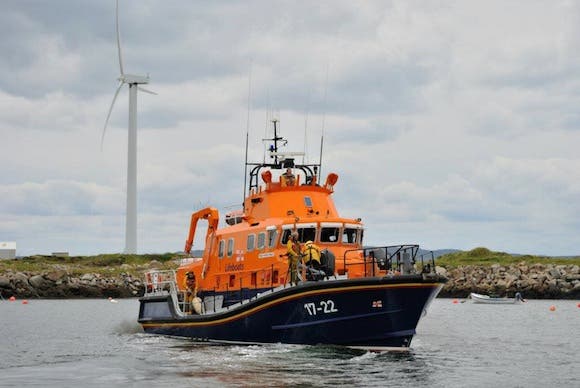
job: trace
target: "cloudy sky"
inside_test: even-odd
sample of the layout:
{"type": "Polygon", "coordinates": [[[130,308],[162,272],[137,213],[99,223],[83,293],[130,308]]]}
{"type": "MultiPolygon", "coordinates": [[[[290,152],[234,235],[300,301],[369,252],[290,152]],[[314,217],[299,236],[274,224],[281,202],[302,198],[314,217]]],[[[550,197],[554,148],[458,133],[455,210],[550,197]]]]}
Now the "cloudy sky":
{"type": "MultiPolygon", "coordinates": [[[[319,160],[320,137],[324,133],[323,175],[331,171],[340,174],[334,197],[342,216],[364,219],[367,244],[417,243],[429,249],[486,247],[507,252],[559,255],[580,255],[580,6],[576,1],[242,1],[222,2],[162,0],[121,0],[119,9],[125,72],[151,76],[149,88],[159,95],[138,94],[138,242],[140,254],[183,250],[191,212],[211,204],[223,212],[242,204],[245,136],[249,121],[250,159],[261,161],[268,117],[279,116],[282,134],[290,139],[289,151],[307,150],[307,161],[319,160]]],[[[81,255],[120,252],[124,249],[128,88],[120,93],[101,149],[101,134],[119,74],[115,32],[115,1],[3,1],[0,16],[0,241],[17,241],[17,255],[63,251],[81,255]]]]}

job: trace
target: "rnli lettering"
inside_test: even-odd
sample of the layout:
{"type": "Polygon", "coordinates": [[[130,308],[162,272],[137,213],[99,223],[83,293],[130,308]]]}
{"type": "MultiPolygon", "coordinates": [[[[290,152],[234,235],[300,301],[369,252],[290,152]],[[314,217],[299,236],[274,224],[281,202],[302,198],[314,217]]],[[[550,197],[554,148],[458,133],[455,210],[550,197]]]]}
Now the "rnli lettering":
{"type": "Polygon", "coordinates": [[[336,308],[333,300],[328,300],[324,301],[321,301],[317,303],[304,303],[304,307],[309,315],[313,316],[319,313],[327,314],[330,313],[338,312],[338,309],[336,308]]]}
{"type": "Polygon", "coordinates": [[[226,265],[225,270],[227,272],[240,271],[244,269],[244,264],[242,263],[238,264],[230,264],[226,265]]]}

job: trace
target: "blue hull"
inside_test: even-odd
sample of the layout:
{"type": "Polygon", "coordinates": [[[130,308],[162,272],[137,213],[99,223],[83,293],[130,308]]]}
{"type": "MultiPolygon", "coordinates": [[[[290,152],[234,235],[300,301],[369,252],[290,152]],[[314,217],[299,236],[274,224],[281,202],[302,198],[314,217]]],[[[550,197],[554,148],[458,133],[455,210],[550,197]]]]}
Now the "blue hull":
{"type": "Polygon", "coordinates": [[[392,278],[370,278],[321,282],[308,282],[295,287],[289,287],[251,300],[214,314],[184,316],[177,314],[170,296],[150,296],[141,298],[139,322],[147,333],[186,337],[204,341],[247,343],[329,344],[371,348],[394,347],[406,347],[410,346],[418,321],[432,299],[437,295],[445,280],[438,277],[422,277],[417,274],[392,278]]]}

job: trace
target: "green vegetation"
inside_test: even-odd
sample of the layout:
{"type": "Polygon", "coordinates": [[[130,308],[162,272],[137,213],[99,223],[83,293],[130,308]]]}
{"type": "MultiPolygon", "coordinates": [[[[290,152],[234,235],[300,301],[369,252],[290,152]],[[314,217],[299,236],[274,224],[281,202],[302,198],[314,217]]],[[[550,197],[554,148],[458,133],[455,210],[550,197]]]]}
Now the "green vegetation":
{"type": "Polygon", "coordinates": [[[29,272],[33,273],[60,270],[65,270],[72,275],[78,275],[86,273],[97,273],[111,275],[119,274],[123,272],[140,276],[143,271],[148,268],[150,262],[154,260],[160,262],[163,269],[177,268],[178,260],[184,256],[174,253],[166,253],[164,254],[148,254],[142,255],[120,254],[105,254],[93,256],[74,256],[66,257],[44,256],[33,256],[12,260],[0,260],[0,273],[9,270],[17,272],[29,272]]]}
{"type": "MultiPolygon", "coordinates": [[[[77,256],[65,257],[43,256],[32,256],[14,260],[0,260],[0,273],[7,271],[36,273],[60,270],[65,270],[72,275],[81,275],[85,273],[97,273],[111,276],[123,273],[127,273],[133,276],[141,276],[144,271],[148,269],[150,262],[154,260],[162,264],[157,266],[161,269],[176,269],[183,254],[174,253],[133,255],[127,254],[105,254],[93,256],[77,256]]],[[[441,256],[436,259],[436,265],[448,268],[470,265],[489,266],[496,264],[504,266],[525,262],[529,265],[540,263],[545,264],[580,265],[580,257],[568,258],[555,258],[543,256],[524,255],[516,256],[503,252],[495,252],[483,247],[479,247],[468,251],[455,252],[441,256]]]]}
{"type": "Polygon", "coordinates": [[[495,252],[483,247],[478,247],[468,251],[455,252],[441,256],[436,259],[436,265],[448,268],[452,268],[460,266],[471,265],[490,266],[494,264],[498,264],[504,266],[525,262],[529,265],[539,263],[543,264],[568,265],[580,265],[580,257],[566,258],[556,258],[544,256],[526,255],[513,255],[503,252],[495,252]]]}

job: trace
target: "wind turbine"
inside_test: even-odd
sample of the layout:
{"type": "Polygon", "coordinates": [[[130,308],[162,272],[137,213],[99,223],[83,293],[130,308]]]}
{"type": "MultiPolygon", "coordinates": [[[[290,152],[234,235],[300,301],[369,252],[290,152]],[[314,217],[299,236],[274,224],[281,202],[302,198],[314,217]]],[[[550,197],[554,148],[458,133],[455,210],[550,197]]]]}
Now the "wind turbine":
{"type": "Polygon", "coordinates": [[[129,110],[128,133],[128,147],[127,180],[126,215],[126,220],[125,253],[136,254],[137,252],[137,146],[137,89],[152,94],[157,94],[138,86],[149,83],[149,76],[144,76],[125,74],[123,67],[121,44],[120,44],[118,0],[116,2],[116,30],[120,75],[118,79],[119,84],[116,90],[104,125],[101,142],[101,148],[102,150],[106,130],[113,108],[120,91],[124,84],[128,85],[129,89],[129,110]]]}

